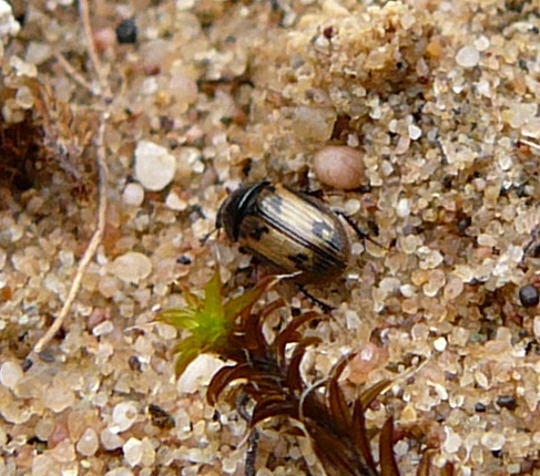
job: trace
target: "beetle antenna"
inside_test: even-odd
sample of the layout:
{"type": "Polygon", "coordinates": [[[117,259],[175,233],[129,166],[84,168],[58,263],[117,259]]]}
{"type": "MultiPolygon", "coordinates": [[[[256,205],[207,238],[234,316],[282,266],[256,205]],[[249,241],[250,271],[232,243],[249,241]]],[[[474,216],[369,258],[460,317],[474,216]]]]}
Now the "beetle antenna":
{"type": "Polygon", "coordinates": [[[335,209],[335,213],[342,217],[349,225],[353,229],[360,239],[368,241],[384,249],[388,249],[388,248],[370,237],[368,233],[362,230],[356,222],[349,216],[343,211],[339,209],[335,209]]]}
{"type": "Polygon", "coordinates": [[[205,235],[199,241],[201,246],[206,244],[207,240],[215,233],[218,232],[219,234],[219,228],[216,227],[205,235]]]}

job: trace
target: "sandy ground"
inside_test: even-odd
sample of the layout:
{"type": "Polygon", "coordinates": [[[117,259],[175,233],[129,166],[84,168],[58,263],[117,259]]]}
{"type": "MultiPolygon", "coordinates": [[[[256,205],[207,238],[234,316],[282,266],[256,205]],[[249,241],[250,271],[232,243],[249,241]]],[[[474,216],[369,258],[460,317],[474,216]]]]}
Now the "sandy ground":
{"type": "MultiPolygon", "coordinates": [[[[206,382],[221,363],[215,356],[200,356],[181,379],[174,377],[175,328],[154,321],[158,310],[184,304],[177,282],[198,293],[219,263],[224,279],[248,287],[260,270],[242,274],[251,261],[221,236],[201,246],[200,239],[213,229],[216,211],[229,189],[265,178],[299,189],[321,189],[313,170],[313,155],[327,145],[346,145],[361,151],[366,177],[362,190],[329,193],[326,200],[350,213],[365,229],[377,230],[381,247],[352,238],[354,256],[345,275],[330,285],[311,287],[313,294],[335,306],[331,319],[310,330],[323,341],[308,352],[301,368],[309,382],[323,377],[343,353],[358,351],[341,384],[349,395],[386,377],[397,381],[366,413],[367,425],[377,429],[393,414],[398,435],[394,450],[401,473],[413,474],[427,449],[432,453],[433,475],[449,461],[459,475],[535,474],[540,447],[540,316],[538,304],[520,301],[519,290],[527,284],[539,289],[540,155],[540,2],[512,0],[365,2],[349,0],[261,0],[93,1],[89,11],[100,76],[89,53],[78,7],[69,0],[13,1],[13,17],[5,1],[0,1],[2,123],[0,145],[0,473],[8,475],[244,475],[248,426],[226,399],[213,408],[205,403],[206,382]],[[61,311],[97,223],[100,156],[109,170],[100,196],[107,199],[104,230],[62,328],[38,355],[31,351],[61,311]]],[[[258,474],[321,474],[307,441],[281,432],[276,422],[262,424],[255,468],[258,474]]],[[[290,287],[271,291],[268,300],[280,292],[294,308],[311,309],[315,305],[290,287]]]]}

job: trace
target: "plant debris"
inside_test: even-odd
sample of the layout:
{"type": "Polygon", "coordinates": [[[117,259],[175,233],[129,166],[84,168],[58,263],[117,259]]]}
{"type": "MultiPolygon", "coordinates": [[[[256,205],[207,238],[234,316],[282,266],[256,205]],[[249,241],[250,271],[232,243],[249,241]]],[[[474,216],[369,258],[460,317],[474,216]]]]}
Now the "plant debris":
{"type": "Polygon", "coordinates": [[[255,313],[252,308],[256,301],[279,277],[267,276],[251,290],[224,302],[220,274],[217,270],[206,286],[204,299],[200,299],[184,287],[183,292],[187,302],[186,308],[166,310],[159,314],[159,318],[179,329],[187,329],[191,335],[181,340],[175,349],[177,356],[176,371],[180,375],[196,355],[205,352],[213,352],[225,359],[234,361],[235,365],[226,365],[213,376],[208,386],[207,397],[209,404],[214,405],[226,386],[241,379],[241,390],[256,402],[249,420],[252,427],[270,417],[285,416],[299,421],[310,438],[315,452],[328,475],[399,475],[393,452],[393,421],[391,417],[385,422],[380,435],[380,474],[371,454],[370,444],[365,424],[365,412],[378,395],[391,386],[391,381],[384,380],[363,391],[350,409],[338,382],[345,367],[355,354],[350,354],[335,365],[325,384],[310,386],[301,377],[300,366],[307,348],[320,342],[318,337],[304,337],[299,330],[303,325],[322,316],[315,312],[306,312],[296,317],[268,343],[263,333],[264,319],[285,305],[280,298],[255,313]],[[286,358],[286,347],[294,342],[295,346],[290,358],[286,358]],[[318,388],[323,386],[325,391],[322,395],[318,388]]]}

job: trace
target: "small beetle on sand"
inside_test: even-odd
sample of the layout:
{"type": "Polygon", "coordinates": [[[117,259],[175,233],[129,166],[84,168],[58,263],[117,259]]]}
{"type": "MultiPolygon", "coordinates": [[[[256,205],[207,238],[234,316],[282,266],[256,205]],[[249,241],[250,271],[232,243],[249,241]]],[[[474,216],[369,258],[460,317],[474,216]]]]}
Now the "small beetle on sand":
{"type": "Polygon", "coordinates": [[[303,272],[294,280],[300,284],[319,283],[331,280],[343,273],[349,261],[351,248],[348,236],[338,215],[342,216],[361,238],[367,238],[366,234],[351,220],[343,213],[333,211],[325,204],[309,195],[293,191],[281,184],[272,184],[268,181],[262,181],[257,183],[241,187],[228,196],[221,205],[216,218],[216,229],[223,228],[230,241],[239,243],[240,247],[256,256],[273,267],[278,271],[288,273],[303,272]]]}

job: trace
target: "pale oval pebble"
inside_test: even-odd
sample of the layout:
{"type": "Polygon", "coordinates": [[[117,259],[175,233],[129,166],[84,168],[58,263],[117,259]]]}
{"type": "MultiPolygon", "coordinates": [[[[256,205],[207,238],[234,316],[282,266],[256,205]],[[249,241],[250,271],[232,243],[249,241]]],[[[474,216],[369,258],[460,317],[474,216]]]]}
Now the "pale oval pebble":
{"type": "Polygon", "coordinates": [[[149,276],[152,271],[152,264],[150,259],[144,254],[137,252],[130,251],[118,257],[112,262],[111,269],[112,273],[125,282],[138,284],[142,280],[149,276]]]}
{"type": "Polygon", "coordinates": [[[144,199],[144,188],[140,184],[136,183],[128,183],[124,189],[123,194],[123,201],[128,205],[138,206],[141,205],[144,199]]]}
{"type": "Polygon", "coordinates": [[[23,371],[20,365],[16,362],[8,361],[4,362],[0,368],[0,384],[8,388],[13,389],[21,378],[23,377],[23,371]]]}
{"type": "Polygon", "coordinates": [[[475,66],[479,63],[480,57],[478,50],[472,45],[466,45],[459,50],[455,58],[457,63],[461,66],[465,68],[471,68],[475,66]]]}
{"type": "Polygon", "coordinates": [[[364,165],[360,151],[347,146],[326,146],[315,154],[314,159],[314,167],[317,177],[322,183],[338,189],[348,190],[357,188],[365,183],[364,165]]]}
{"type": "Polygon", "coordinates": [[[138,181],[146,190],[155,191],[159,191],[166,187],[173,180],[176,169],[176,159],[166,148],[153,142],[142,140],[139,141],[135,150],[135,164],[134,171],[135,177],[138,181]]]}

